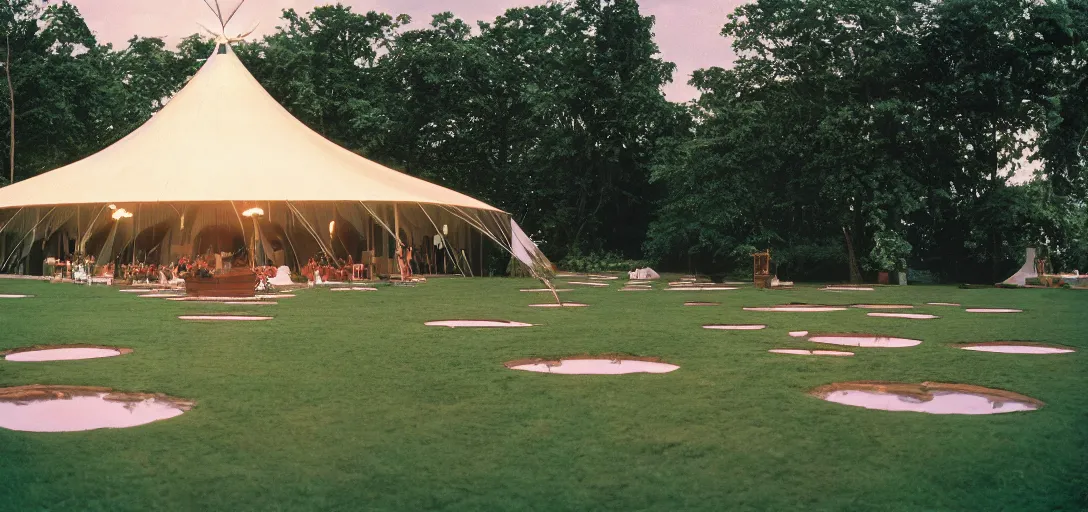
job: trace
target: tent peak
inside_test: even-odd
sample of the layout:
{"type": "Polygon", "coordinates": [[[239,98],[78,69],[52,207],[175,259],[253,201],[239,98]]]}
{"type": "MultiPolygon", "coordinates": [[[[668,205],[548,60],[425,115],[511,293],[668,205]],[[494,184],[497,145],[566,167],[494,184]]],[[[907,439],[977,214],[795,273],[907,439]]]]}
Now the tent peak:
{"type": "Polygon", "coordinates": [[[226,14],[224,12],[220,6],[218,0],[204,0],[205,5],[215,14],[220,24],[220,28],[218,31],[210,29],[202,24],[198,23],[208,34],[212,36],[217,44],[217,53],[219,46],[242,41],[256,30],[259,25],[259,21],[255,23],[248,31],[234,36],[228,36],[226,27],[236,14],[241,7],[245,2],[245,0],[240,0],[233,10],[226,14]]]}

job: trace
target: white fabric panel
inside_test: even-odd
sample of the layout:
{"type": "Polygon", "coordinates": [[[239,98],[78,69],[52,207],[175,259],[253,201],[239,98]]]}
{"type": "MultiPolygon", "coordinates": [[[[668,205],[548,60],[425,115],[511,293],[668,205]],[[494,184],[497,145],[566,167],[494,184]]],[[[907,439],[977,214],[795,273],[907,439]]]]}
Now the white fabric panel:
{"type": "Polygon", "coordinates": [[[1005,280],[1002,284],[1013,284],[1023,286],[1026,284],[1026,279],[1039,277],[1035,266],[1036,258],[1036,248],[1027,248],[1026,253],[1025,262],[1021,269],[1012,276],[1005,280]]]}
{"type": "Polygon", "coordinates": [[[510,247],[512,255],[533,270],[548,275],[551,271],[551,263],[544,255],[537,246],[520,227],[513,218],[510,218],[510,247]]]}

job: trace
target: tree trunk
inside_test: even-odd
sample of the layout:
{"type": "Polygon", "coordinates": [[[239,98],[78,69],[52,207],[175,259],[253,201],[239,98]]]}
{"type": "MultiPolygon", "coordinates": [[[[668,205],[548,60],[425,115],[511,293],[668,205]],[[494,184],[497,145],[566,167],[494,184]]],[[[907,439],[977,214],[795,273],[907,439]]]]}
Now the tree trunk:
{"type": "Polygon", "coordinates": [[[6,54],[5,69],[9,93],[9,104],[10,136],[9,161],[10,169],[10,185],[15,182],[14,174],[15,168],[15,115],[14,92],[11,75],[11,59],[10,36],[5,36],[6,48],[6,54]]]}
{"type": "Polygon", "coordinates": [[[861,276],[858,268],[853,245],[848,229],[844,226],[842,227],[847,247],[849,260],[850,282],[854,284],[858,284],[861,283],[861,276]]]}

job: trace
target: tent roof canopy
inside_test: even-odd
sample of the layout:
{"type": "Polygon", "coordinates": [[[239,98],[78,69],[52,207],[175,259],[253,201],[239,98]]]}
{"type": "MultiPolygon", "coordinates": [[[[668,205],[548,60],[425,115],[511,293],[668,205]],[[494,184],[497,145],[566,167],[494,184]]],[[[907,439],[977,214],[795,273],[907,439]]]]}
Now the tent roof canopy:
{"type": "Polygon", "coordinates": [[[311,130],[276,102],[246,69],[229,46],[221,44],[194,77],[174,98],[145,124],[121,140],[90,157],[30,179],[0,189],[0,208],[81,204],[231,201],[352,201],[425,203],[495,211],[499,210],[473,198],[380,165],[339,146],[311,130]]]}

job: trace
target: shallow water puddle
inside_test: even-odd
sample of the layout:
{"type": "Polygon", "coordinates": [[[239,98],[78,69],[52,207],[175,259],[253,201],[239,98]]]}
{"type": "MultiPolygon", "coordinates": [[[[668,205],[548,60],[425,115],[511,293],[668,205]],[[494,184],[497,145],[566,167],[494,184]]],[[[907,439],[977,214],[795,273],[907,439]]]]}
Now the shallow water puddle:
{"type": "Polygon", "coordinates": [[[840,345],[867,348],[898,348],[909,347],[919,345],[923,341],[910,339],[892,337],[859,335],[846,334],[844,335],[823,335],[810,337],[809,341],[817,343],[840,345]]]}
{"type": "Polygon", "coordinates": [[[292,298],[297,296],[294,294],[283,293],[279,294],[256,294],[255,297],[257,299],[271,299],[292,298]]]}
{"type": "Polygon", "coordinates": [[[757,324],[708,324],[701,326],[705,329],[716,330],[758,330],[765,329],[767,325],[757,324]]]}
{"type": "Polygon", "coordinates": [[[785,349],[771,349],[770,353],[794,355],[825,356],[837,356],[842,357],[855,355],[853,354],[855,353],[842,351],[820,350],[785,349]]]}
{"type": "Polygon", "coordinates": [[[1023,311],[1018,309],[1004,308],[969,308],[964,311],[971,313],[1020,313],[1023,311]]]}
{"type": "Polygon", "coordinates": [[[123,349],[104,347],[89,347],[61,346],[51,347],[45,346],[43,347],[34,347],[27,349],[17,349],[7,352],[4,360],[19,362],[36,362],[76,360],[112,357],[130,353],[132,349],[123,349]]]}
{"type": "Polygon", "coordinates": [[[963,384],[925,383],[920,384],[869,382],[847,382],[818,387],[810,393],[824,400],[846,405],[890,411],[908,411],[935,414],[965,414],[970,415],[993,414],[1035,410],[1043,406],[1042,402],[1030,397],[1007,391],[963,384]]]}
{"type": "Polygon", "coordinates": [[[825,291],[874,291],[874,288],[869,287],[847,286],[829,286],[822,289],[825,291]]]}
{"type": "Polygon", "coordinates": [[[605,287],[609,285],[607,283],[591,282],[568,282],[568,284],[573,285],[591,286],[596,287],[605,287]]]}
{"type": "Polygon", "coordinates": [[[1076,351],[1071,348],[1038,343],[1024,342],[986,342],[982,343],[974,343],[961,345],[958,347],[964,350],[999,353],[1016,354],[1032,354],[1036,355],[1047,354],[1057,354],[1072,353],[1076,351]]]}
{"type": "Polygon", "coordinates": [[[426,322],[425,325],[430,326],[437,326],[455,328],[459,327],[482,328],[507,328],[530,327],[535,324],[509,321],[487,320],[443,320],[437,321],[426,322]]]}
{"type": "Polygon", "coordinates": [[[0,428],[19,431],[38,432],[64,432],[83,431],[104,428],[121,428],[132,427],[178,416],[190,409],[194,402],[159,395],[132,393],[119,393],[107,388],[56,386],[39,386],[35,385],[0,389],[0,428]]]}
{"type": "Polygon", "coordinates": [[[962,305],[958,303],[938,302],[928,302],[925,304],[929,305],[938,306],[959,306],[962,305]]]}
{"type": "Polygon", "coordinates": [[[569,302],[565,302],[561,304],[554,303],[534,304],[530,304],[529,307],[549,308],[570,307],[588,307],[588,304],[583,303],[569,302]]]}
{"type": "Polygon", "coordinates": [[[232,301],[236,302],[243,301],[258,301],[262,299],[258,297],[206,297],[184,296],[179,297],[167,298],[167,300],[172,301],[195,302],[221,302],[232,301]]]}
{"type": "Polygon", "coordinates": [[[803,337],[808,335],[810,333],[807,331],[792,331],[788,333],[790,337],[803,337]]]}
{"type": "Polygon", "coordinates": [[[700,302],[692,301],[690,302],[685,302],[683,306],[718,306],[722,304],[719,302],[700,302]]]}
{"type": "Polygon", "coordinates": [[[641,291],[652,291],[652,288],[648,287],[644,288],[638,287],[625,287],[617,290],[618,291],[628,292],[641,291]]]}
{"type": "Polygon", "coordinates": [[[616,280],[620,277],[612,276],[592,275],[594,276],[589,276],[588,279],[593,280],[616,280]]]}
{"type": "Polygon", "coordinates": [[[227,301],[220,304],[231,305],[258,306],[274,305],[278,305],[278,302],[270,301],[227,301]]]}
{"type": "Polygon", "coordinates": [[[139,295],[136,297],[143,298],[168,298],[183,297],[184,295],[176,293],[151,293],[147,294],[139,295]]]}
{"type": "Polygon", "coordinates": [[[378,291],[378,288],[368,287],[343,287],[339,288],[331,288],[330,291],[378,291]]]}
{"type": "Polygon", "coordinates": [[[865,309],[911,309],[915,307],[911,305],[895,304],[856,304],[851,307],[865,309]]]}
{"type": "Polygon", "coordinates": [[[929,314],[901,313],[887,313],[873,312],[866,315],[872,317],[892,318],[913,319],[935,319],[939,318],[938,316],[929,314]]]}
{"type": "Polygon", "coordinates": [[[0,299],[11,299],[28,298],[32,297],[31,295],[13,294],[0,294],[0,299]]]}
{"type": "Polygon", "coordinates": [[[274,319],[273,317],[261,316],[226,315],[184,315],[182,316],[178,316],[179,319],[190,321],[261,321],[274,319]]]}
{"type": "Polygon", "coordinates": [[[760,307],[746,307],[742,309],[746,311],[763,312],[823,312],[846,311],[847,307],[829,306],[800,306],[784,305],[782,306],[760,307]]]}
{"type": "Polygon", "coordinates": [[[571,375],[614,375],[636,373],[667,373],[677,370],[679,366],[660,362],[626,359],[565,359],[558,361],[546,361],[508,365],[510,369],[542,373],[564,374],[571,375]]]}
{"type": "Polygon", "coordinates": [[[738,288],[734,287],[730,287],[718,286],[714,287],[696,286],[690,286],[686,287],[676,287],[666,288],[667,291],[718,291],[737,290],[738,288]]]}
{"type": "MultiPolygon", "coordinates": [[[[541,288],[539,289],[521,289],[520,292],[541,292],[539,293],[548,292],[552,292],[553,290],[546,288],[541,288]]],[[[573,291],[573,289],[555,289],[554,292],[566,292],[573,291]]]]}

